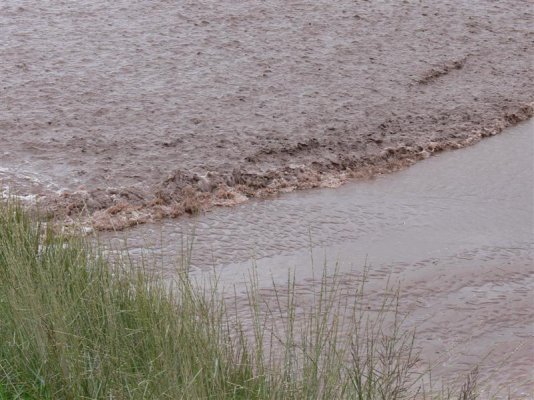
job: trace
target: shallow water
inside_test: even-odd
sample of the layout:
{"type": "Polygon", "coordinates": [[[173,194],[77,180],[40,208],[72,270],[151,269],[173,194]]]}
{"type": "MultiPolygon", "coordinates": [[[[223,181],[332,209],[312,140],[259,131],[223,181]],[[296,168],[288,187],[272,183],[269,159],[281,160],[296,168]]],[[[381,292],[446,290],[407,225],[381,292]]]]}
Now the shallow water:
{"type": "Polygon", "coordinates": [[[404,171],[364,182],[356,182],[334,189],[292,193],[267,201],[252,201],[232,209],[217,209],[197,218],[174,220],[155,225],[143,225],[124,233],[102,234],[103,240],[112,239],[113,247],[123,247],[125,234],[131,254],[151,253],[163,273],[172,275],[175,261],[182,253],[181,249],[194,230],[195,236],[192,258],[192,273],[202,276],[204,271],[216,270],[223,285],[237,285],[238,293],[243,290],[251,265],[256,264],[260,287],[269,289],[273,282],[285,283],[289,268],[294,268],[299,292],[304,292],[327,257],[331,266],[337,261],[347,284],[354,281],[367,264],[369,277],[368,291],[378,295],[388,279],[402,283],[401,308],[410,314],[407,324],[418,329],[424,360],[435,364],[434,376],[445,379],[464,374],[475,364],[481,362],[481,380],[490,390],[509,389],[516,395],[534,394],[534,381],[529,369],[534,362],[534,316],[532,312],[532,293],[534,289],[534,119],[467,149],[441,154],[419,163],[404,171]],[[311,269],[311,255],[315,266],[311,269]]]}

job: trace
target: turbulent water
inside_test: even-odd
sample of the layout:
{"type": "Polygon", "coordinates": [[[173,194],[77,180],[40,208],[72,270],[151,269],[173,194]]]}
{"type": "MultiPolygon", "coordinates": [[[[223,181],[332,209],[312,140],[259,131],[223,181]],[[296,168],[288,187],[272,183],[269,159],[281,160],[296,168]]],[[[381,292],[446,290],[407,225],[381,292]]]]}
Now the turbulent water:
{"type": "Polygon", "coordinates": [[[313,255],[316,276],[326,256],[331,269],[337,260],[344,280],[348,285],[363,272],[363,265],[368,264],[368,292],[380,294],[388,277],[402,284],[402,310],[410,313],[408,324],[417,328],[426,360],[436,362],[435,377],[448,378],[464,373],[481,361],[481,381],[492,390],[510,387],[516,395],[534,392],[531,367],[534,363],[534,314],[531,309],[534,285],[534,119],[469,148],[433,157],[404,171],[379,177],[369,182],[351,183],[340,188],[291,193],[276,199],[250,202],[231,209],[218,209],[197,218],[140,226],[127,232],[101,236],[105,240],[112,239],[113,247],[124,248],[124,237],[131,255],[155,257],[158,270],[171,277],[188,241],[195,232],[191,269],[198,275],[216,268],[222,286],[237,285],[238,293],[243,290],[254,258],[260,287],[267,290],[275,282],[283,285],[287,279],[288,268],[294,268],[299,291],[306,294],[315,276],[310,264],[313,255]]]}
{"type": "Polygon", "coordinates": [[[256,196],[299,188],[335,185],[352,175],[361,176],[397,169],[444,149],[464,146],[533,115],[532,8],[529,0],[423,1],[419,2],[319,1],[120,1],[7,0],[0,3],[0,76],[2,80],[0,95],[0,175],[3,185],[24,195],[35,195],[58,214],[96,213],[91,221],[97,229],[118,228],[163,217],[175,216],[214,204],[239,202],[245,196],[256,196]]]}

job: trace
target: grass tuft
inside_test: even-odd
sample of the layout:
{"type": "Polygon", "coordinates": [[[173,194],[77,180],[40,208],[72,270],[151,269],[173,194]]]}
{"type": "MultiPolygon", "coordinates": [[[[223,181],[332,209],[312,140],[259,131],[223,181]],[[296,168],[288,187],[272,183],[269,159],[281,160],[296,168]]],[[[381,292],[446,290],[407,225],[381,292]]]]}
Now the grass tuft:
{"type": "MultiPolygon", "coordinates": [[[[294,277],[289,276],[287,288],[275,288],[270,296],[262,296],[253,275],[245,309],[235,306],[235,316],[214,286],[207,290],[194,286],[186,272],[179,270],[171,286],[145,271],[130,264],[112,265],[80,237],[61,235],[25,212],[15,203],[0,204],[0,399],[348,399],[397,399],[417,397],[415,368],[418,358],[414,351],[414,333],[404,331],[396,307],[397,295],[385,296],[383,304],[373,313],[367,312],[362,296],[345,296],[336,279],[324,274],[316,289],[310,291],[305,307],[297,301],[294,277]]],[[[462,399],[473,399],[474,376],[469,377],[462,399]]]]}

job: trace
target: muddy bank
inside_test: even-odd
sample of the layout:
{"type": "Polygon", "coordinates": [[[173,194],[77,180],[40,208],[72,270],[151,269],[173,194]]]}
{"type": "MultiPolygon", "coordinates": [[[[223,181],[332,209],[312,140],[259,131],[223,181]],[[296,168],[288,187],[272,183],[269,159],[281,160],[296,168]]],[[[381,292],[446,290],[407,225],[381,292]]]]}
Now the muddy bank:
{"type": "Polygon", "coordinates": [[[216,205],[231,205],[250,198],[303,188],[338,185],[351,177],[366,177],[402,168],[439,151],[466,146],[533,115],[532,14],[529,1],[456,1],[408,3],[268,1],[264,2],[180,2],[78,1],[72,2],[4,1],[0,7],[1,56],[0,128],[3,142],[0,151],[0,177],[3,187],[15,188],[21,195],[32,195],[59,217],[89,216],[96,229],[119,229],[142,222],[196,212],[216,205]]]}

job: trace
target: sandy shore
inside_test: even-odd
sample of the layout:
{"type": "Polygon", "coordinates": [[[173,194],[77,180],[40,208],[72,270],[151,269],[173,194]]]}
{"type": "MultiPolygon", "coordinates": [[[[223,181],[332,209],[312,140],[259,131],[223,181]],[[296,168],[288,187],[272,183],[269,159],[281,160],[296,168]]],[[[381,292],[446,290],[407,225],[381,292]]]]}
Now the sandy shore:
{"type": "Polygon", "coordinates": [[[3,142],[0,151],[0,178],[3,187],[37,198],[58,216],[88,215],[96,229],[118,229],[142,222],[189,213],[216,205],[230,205],[252,198],[300,188],[337,185],[352,177],[365,177],[402,168],[442,150],[466,146],[533,115],[534,89],[532,10],[528,1],[422,1],[418,3],[330,1],[201,2],[100,1],[48,2],[27,0],[3,2],[0,8],[1,55],[0,127],[3,142]]]}

